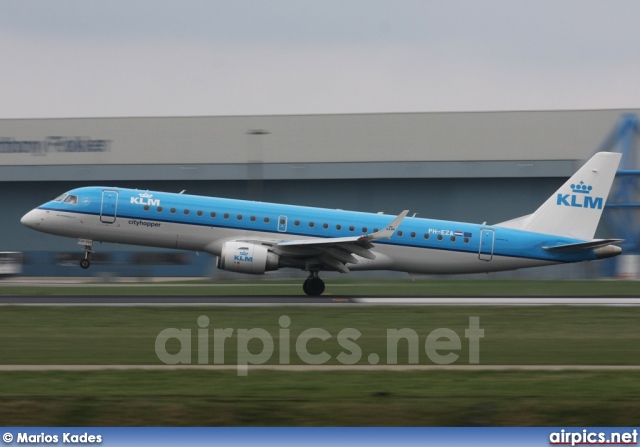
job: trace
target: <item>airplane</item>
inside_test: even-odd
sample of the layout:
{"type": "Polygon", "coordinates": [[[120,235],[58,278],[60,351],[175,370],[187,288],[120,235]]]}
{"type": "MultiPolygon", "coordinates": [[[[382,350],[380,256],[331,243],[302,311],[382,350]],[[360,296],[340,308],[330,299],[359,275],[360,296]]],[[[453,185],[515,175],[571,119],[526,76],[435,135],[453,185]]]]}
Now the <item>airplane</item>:
{"type": "Polygon", "coordinates": [[[302,287],[306,295],[321,295],[326,287],[318,273],[322,271],[346,272],[369,270],[403,271],[413,274],[448,274],[490,272],[601,259],[619,255],[621,239],[593,239],[621,157],[619,153],[600,152],[596,154],[532,214],[492,225],[407,217],[409,210],[392,215],[239,200],[114,187],[90,186],[71,190],[26,213],[20,222],[33,230],[76,239],[86,252],[79,265],[84,269],[89,268],[94,242],[98,241],[204,252],[217,256],[217,268],[229,271],[258,275],[283,268],[301,269],[310,272],[302,287]]]}

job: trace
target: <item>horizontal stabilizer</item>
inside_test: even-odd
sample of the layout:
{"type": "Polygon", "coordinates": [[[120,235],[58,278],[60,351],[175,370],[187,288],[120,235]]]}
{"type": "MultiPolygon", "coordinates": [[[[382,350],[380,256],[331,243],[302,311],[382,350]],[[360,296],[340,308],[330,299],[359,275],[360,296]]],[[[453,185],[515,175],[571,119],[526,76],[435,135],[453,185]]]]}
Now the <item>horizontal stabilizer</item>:
{"type": "Polygon", "coordinates": [[[596,248],[606,246],[612,244],[617,244],[625,241],[622,239],[598,239],[592,241],[577,243],[560,245],[551,247],[542,247],[543,249],[548,251],[563,252],[577,252],[596,248]]]}

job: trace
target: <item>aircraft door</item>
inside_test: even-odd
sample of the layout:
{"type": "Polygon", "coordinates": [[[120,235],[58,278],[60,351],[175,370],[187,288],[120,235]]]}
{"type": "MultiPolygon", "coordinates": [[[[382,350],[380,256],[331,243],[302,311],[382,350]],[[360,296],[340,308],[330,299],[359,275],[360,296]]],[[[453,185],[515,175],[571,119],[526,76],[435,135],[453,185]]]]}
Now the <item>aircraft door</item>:
{"type": "Polygon", "coordinates": [[[102,194],[102,203],[101,208],[100,221],[104,223],[114,223],[116,219],[117,209],[118,192],[111,190],[104,190],[102,194]]]}
{"type": "Polygon", "coordinates": [[[495,231],[491,229],[482,229],[480,235],[479,259],[486,261],[491,261],[493,256],[495,231]]]}
{"type": "Polygon", "coordinates": [[[286,232],[287,230],[287,216],[280,215],[278,219],[278,231],[281,232],[286,232]]]}

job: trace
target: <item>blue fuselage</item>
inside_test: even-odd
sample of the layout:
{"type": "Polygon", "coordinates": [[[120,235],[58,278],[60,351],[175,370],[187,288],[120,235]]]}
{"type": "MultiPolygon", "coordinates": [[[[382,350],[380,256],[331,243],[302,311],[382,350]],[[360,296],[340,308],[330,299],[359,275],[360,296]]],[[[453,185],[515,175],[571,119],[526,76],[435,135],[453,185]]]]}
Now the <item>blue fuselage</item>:
{"type": "MultiPolygon", "coordinates": [[[[192,195],[105,187],[84,187],[70,191],[60,198],[46,203],[34,210],[41,223],[34,229],[63,236],[101,241],[209,252],[219,256],[221,244],[228,240],[245,239],[276,242],[295,239],[316,238],[340,238],[374,233],[388,225],[396,216],[389,215],[197,196],[192,195]]],[[[557,252],[542,248],[582,242],[581,240],[493,226],[411,217],[406,217],[390,239],[375,241],[376,260],[366,260],[350,267],[351,271],[385,269],[421,273],[459,273],[484,272],[597,259],[592,249],[575,252],[557,252]]]]}

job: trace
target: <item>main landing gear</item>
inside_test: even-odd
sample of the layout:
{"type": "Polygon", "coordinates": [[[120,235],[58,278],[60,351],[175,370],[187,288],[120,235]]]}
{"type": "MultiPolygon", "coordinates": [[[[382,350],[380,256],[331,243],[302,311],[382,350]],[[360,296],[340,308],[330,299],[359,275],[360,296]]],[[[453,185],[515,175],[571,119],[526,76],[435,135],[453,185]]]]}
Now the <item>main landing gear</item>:
{"type": "Polygon", "coordinates": [[[87,269],[91,266],[90,260],[92,252],[92,246],[90,245],[85,245],[84,247],[85,253],[84,260],[83,258],[80,262],[80,267],[83,269],[87,269]]]}
{"type": "Polygon", "coordinates": [[[306,294],[312,296],[317,296],[322,294],[325,289],[325,285],[322,279],[320,279],[318,275],[318,271],[311,271],[309,276],[303,284],[303,289],[306,294]]]}

